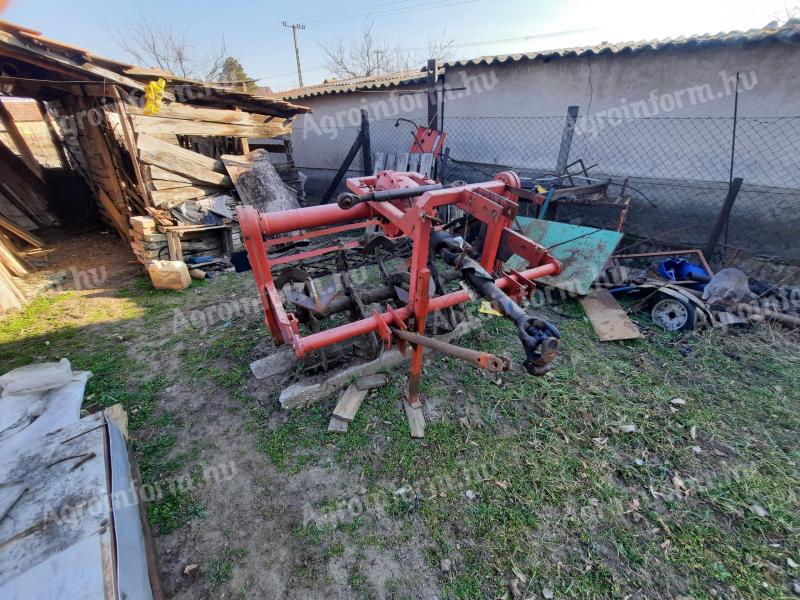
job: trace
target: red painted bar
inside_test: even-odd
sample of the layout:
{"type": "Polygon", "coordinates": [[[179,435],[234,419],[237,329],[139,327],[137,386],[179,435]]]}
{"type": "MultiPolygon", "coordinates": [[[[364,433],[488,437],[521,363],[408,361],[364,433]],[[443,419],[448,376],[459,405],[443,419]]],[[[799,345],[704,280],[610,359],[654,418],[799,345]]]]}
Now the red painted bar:
{"type": "MultiPolygon", "coordinates": [[[[295,348],[296,354],[301,357],[308,352],[378,330],[378,324],[374,316],[328,330],[322,331],[299,339],[299,349],[295,348]]],[[[469,301],[471,296],[467,291],[461,290],[430,299],[428,310],[432,312],[469,301]]],[[[559,263],[547,263],[522,272],[523,276],[529,279],[535,279],[559,273],[559,263]]],[[[407,306],[396,309],[395,313],[404,320],[411,316],[411,310],[407,306]]],[[[494,282],[501,290],[509,285],[509,278],[503,277],[494,282]]],[[[377,315],[388,325],[392,322],[391,314],[381,313],[377,315]]]]}
{"type": "Polygon", "coordinates": [[[275,235],[308,228],[312,228],[343,223],[349,221],[368,218],[372,216],[372,208],[366,203],[360,203],[347,210],[341,209],[336,203],[322,205],[269,213],[259,213],[259,224],[263,235],[275,235]]]}
{"type": "Polygon", "coordinates": [[[274,258],[270,257],[271,264],[275,266],[295,262],[332,252],[336,252],[345,249],[350,249],[357,248],[361,246],[360,242],[355,241],[339,245],[315,249],[294,254],[286,255],[274,258]]]}

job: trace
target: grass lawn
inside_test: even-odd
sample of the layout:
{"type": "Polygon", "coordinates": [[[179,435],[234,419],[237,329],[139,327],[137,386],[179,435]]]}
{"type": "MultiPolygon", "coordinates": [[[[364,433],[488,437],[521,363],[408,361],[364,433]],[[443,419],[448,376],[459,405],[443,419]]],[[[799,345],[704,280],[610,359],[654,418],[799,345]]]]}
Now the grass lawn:
{"type": "MultiPolygon", "coordinates": [[[[368,397],[345,436],[325,431],[335,398],[288,414],[276,405],[282,382],[255,383],[248,362],[270,350],[262,315],[239,300],[255,298],[252,276],[229,274],[179,293],[151,291],[144,280],[114,292],[69,292],[43,297],[0,323],[0,372],[37,360],[68,357],[75,368],[92,370],[84,407],[94,409],[122,401],[129,413],[132,440],[146,483],[187,476],[196,484],[148,503],[169,597],[535,598],[666,597],[721,598],[785,598],[800,593],[800,474],[800,347],[797,336],[764,324],[736,331],[678,335],[655,331],[645,318],[635,317],[646,332],[645,340],[600,345],[577,302],[566,301],[548,315],[563,331],[563,351],[558,366],[544,378],[533,378],[520,371],[491,375],[448,357],[429,355],[422,382],[428,423],[425,440],[411,440],[399,399],[406,384],[404,367],[389,373],[391,383],[368,397]],[[228,461],[237,466],[234,479],[214,486],[202,478],[205,466],[228,461]],[[236,310],[218,310],[238,301],[236,310]]],[[[511,324],[471,310],[483,324],[459,344],[522,358],[511,324]]]]}

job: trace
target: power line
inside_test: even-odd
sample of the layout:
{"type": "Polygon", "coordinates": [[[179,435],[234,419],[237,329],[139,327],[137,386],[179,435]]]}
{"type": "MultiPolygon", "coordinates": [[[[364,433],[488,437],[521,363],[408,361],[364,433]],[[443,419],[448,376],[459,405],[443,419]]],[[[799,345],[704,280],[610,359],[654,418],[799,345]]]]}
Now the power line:
{"type": "Polygon", "coordinates": [[[376,4],[352,8],[343,10],[339,10],[326,13],[320,13],[310,16],[303,17],[303,20],[307,22],[313,22],[327,17],[340,16],[347,16],[349,12],[356,15],[360,15],[369,10],[386,6],[391,6],[398,7],[398,5],[413,3],[417,3],[421,5],[426,3],[416,0],[396,0],[392,2],[383,2],[376,4]]]}
{"type": "Polygon", "coordinates": [[[385,10],[372,13],[372,12],[351,16],[347,16],[340,18],[332,18],[311,22],[312,25],[331,24],[338,23],[367,18],[371,19],[389,16],[394,16],[410,14],[443,8],[447,8],[479,2],[482,0],[462,0],[454,2],[450,0],[434,0],[434,1],[405,7],[395,8],[385,10]]]}

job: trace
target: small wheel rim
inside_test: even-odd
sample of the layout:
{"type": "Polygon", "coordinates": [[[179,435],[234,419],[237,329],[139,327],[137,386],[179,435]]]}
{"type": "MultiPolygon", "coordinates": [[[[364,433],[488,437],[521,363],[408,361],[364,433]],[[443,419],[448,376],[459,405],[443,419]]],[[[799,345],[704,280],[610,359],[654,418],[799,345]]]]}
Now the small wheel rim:
{"type": "Polygon", "coordinates": [[[685,326],[689,319],[689,312],[686,306],[677,300],[671,299],[662,299],[655,304],[651,311],[651,316],[655,322],[670,331],[675,331],[679,330],[685,326]]]}

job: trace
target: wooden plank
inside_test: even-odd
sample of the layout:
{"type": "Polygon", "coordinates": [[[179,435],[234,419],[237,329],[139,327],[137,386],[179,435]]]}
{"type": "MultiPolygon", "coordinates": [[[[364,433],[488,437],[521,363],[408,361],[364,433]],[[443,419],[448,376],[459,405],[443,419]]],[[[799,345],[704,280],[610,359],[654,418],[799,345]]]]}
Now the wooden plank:
{"type": "Polygon", "coordinates": [[[284,125],[280,122],[271,122],[258,125],[248,125],[210,122],[168,118],[160,116],[140,116],[136,115],[132,117],[133,128],[139,133],[144,133],[153,135],[162,134],[235,137],[270,138],[292,134],[292,125],[284,125]]]}
{"type": "Polygon", "coordinates": [[[96,194],[101,206],[111,220],[113,225],[118,231],[122,235],[123,239],[129,239],[129,235],[125,220],[115,204],[111,200],[108,195],[102,187],[97,187],[96,194]]]}
{"type": "Polygon", "coordinates": [[[52,144],[55,149],[62,167],[65,169],[70,169],[70,163],[66,152],[64,140],[62,140],[55,127],[50,114],[44,101],[38,99],[36,106],[39,112],[41,119],[45,124],[48,130],[52,144]]]}
{"type": "Polygon", "coordinates": [[[374,388],[385,386],[388,382],[387,374],[379,373],[378,374],[368,375],[358,378],[355,382],[356,387],[360,390],[368,390],[374,388]]]}
{"type": "Polygon", "coordinates": [[[156,190],[163,190],[174,189],[178,188],[189,187],[194,184],[190,181],[184,182],[180,182],[172,180],[168,180],[152,179],[151,182],[152,187],[156,190]]]}
{"type": "Polygon", "coordinates": [[[348,422],[351,422],[367,394],[367,389],[359,389],[355,384],[351,384],[344,392],[341,396],[333,412],[333,415],[348,422]]]}
{"type": "Polygon", "coordinates": [[[0,261],[8,270],[12,275],[21,276],[28,274],[28,270],[25,265],[12,250],[7,242],[9,240],[4,235],[0,235],[0,261]]]}
{"type": "Polygon", "coordinates": [[[4,265],[0,262],[0,312],[20,308],[27,302],[4,265]]]}
{"type": "Polygon", "coordinates": [[[328,429],[329,432],[340,433],[346,433],[348,430],[349,423],[346,421],[336,416],[332,416],[329,422],[328,429]]]}
{"type": "Polygon", "coordinates": [[[4,102],[0,101],[0,121],[4,126],[6,131],[11,138],[20,154],[21,157],[31,171],[41,180],[43,177],[41,168],[30,148],[26,139],[19,129],[14,118],[9,111],[4,102]]]}
{"type": "Polygon", "coordinates": [[[432,172],[433,164],[433,153],[426,153],[420,155],[419,173],[426,177],[430,177],[432,172]]]}
{"type": "Polygon", "coordinates": [[[38,33],[32,33],[24,31],[20,31],[17,35],[37,42],[45,46],[49,49],[55,49],[79,55],[80,59],[85,59],[90,53],[89,51],[79,47],[43,36],[38,33]]]}
{"type": "Polygon", "coordinates": [[[219,189],[210,187],[198,187],[191,186],[157,191],[151,192],[154,205],[158,208],[169,208],[176,204],[188,200],[219,194],[219,189]]]}
{"type": "Polygon", "coordinates": [[[420,164],[420,160],[421,154],[413,152],[409,154],[408,171],[415,172],[419,171],[420,164]]]}
{"type": "Polygon", "coordinates": [[[585,311],[600,341],[611,341],[643,338],[643,334],[638,329],[608,290],[603,288],[594,288],[589,295],[579,300],[585,311]]]}
{"type": "Polygon", "coordinates": [[[35,35],[41,35],[40,31],[30,28],[12,23],[4,20],[0,20],[0,31],[3,31],[15,34],[22,32],[24,32],[35,35]]]}
{"type": "MultiPolygon", "coordinates": [[[[272,116],[252,113],[243,111],[211,108],[200,108],[178,103],[161,105],[158,116],[170,119],[178,119],[255,126],[261,125],[276,119],[272,116]]],[[[144,115],[143,109],[138,107],[131,107],[128,113],[132,115],[144,115]]]]}
{"type": "MultiPolygon", "coordinates": [[[[72,59],[59,53],[42,48],[36,48],[21,40],[14,35],[0,30],[0,39],[6,47],[4,53],[15,55],[21,60],[35,64],[49,70],[54,70],[69,75],[84,75],[88,73],[96,76],[100,80],[108,80],[136,90],[143,91],[144,87],[142,83],[105,68],[90,63],[72,59]]],[[[165,92],[164,97],[168,100],[175,100],[173,93],[165,92]]]]}
{"type": "Polygon", "coordinates": [[[151,179],[165,180],[183,183],[192,184],[196,183],[198,181],[168,170],[155,165],[147,165],[145,171],[145,172],[149,172],[151,179]]]}
{"type": "Polygon", "coordinates": [[[220,186],[230,187],[231,179],[225,175],[225,167],[222,161],[213,159],[200,154],[168,143],[146,134],[138,134],[137,143],[140,159],[149,164],[163,168],[195,180],[220,186]]]}
{"type": "Polygon", "coordinates": [[[15,236],[29,244],[37,248],[45,248],[45,242],[31,233],[20,227],[8,219],[1,215],[0,216],[0,227],[15,236]]]}
{"type": "MultiPolygon", "coordinates": [[[[127,221],[128,203],[120,181],[117,169],[108,140],[99,126],[90,125],[79,129],[77,137],[90,171],[89,175],[95,183],[95,187],[104,189],[107,197],[116,208],[118,214],[112,218],[123,238],[127,240],[127,221]],[[121,230],[117,223],[122,223],[121,230]]],[[[96,107],[96,103],[84,97],[77,97],[75,103],[78,110],[88,111],[96,107]]]]}
{"type": "Polygon", "coordinates": [[[55,219],[50,215],[46,199],[46,190],[43,183],[28,167],[26,163],[17,156],[4,144],[0,141],[0,185],[7,190],[6,197],[23,213],[40,226],[52,225],[56,223],[55,219]]]}
{"type": "Polygon", "coordinates": [[[403,172],[407,171],[409,157],[409,153],[401,153],[397,155],[394,170],[399,172],[403,172]]]}
{"type": "Polygon", "coordinates": [[[130,118],[126,110],[126,105],[117,86],[111,86],[113,95],[115,99],[115,106],[118,113],[123,134],[125,148],[129,155],[133,165],[139,194],[146,206],[153,204],[149,189],[146,183],[141,169],[141,165],[137,157],[137,153],[135,137],[130,118]]]}
{"type": "Polygon", "coordinates": [[[170,260],[175,261],[183,260],[183,255],[181,242],[179,233],[172,231],[166,233],[167,244],[170,260]]]}
{"type": "Polygon", "coordinates": [[[374,163],[374,174],[376,174],[380,171],[384,170],[386,167],[386,163],[387,157],[386,153],[380,152],[375,154],[374,163]]]}
{"type": "Polygon", "coordinates": [[[412,407],[406,400],[402,400],[406,416],[408,421],[411,437],[419,439],[424,438],[425,426],[425,421],[422,407],[412,407]]]}
{"type": "Polygon", "coordinates": [[[138,232],[144,234],[151,233],[155,233],[156,229],[156,222],[154,218],[146,216],[131,216],[129,221],[133,229],[138,232]]]}

